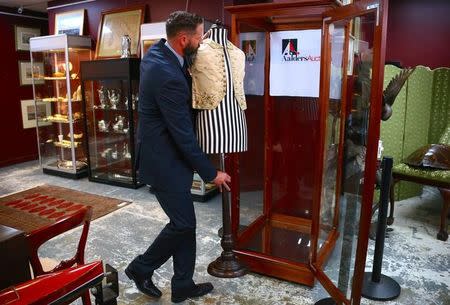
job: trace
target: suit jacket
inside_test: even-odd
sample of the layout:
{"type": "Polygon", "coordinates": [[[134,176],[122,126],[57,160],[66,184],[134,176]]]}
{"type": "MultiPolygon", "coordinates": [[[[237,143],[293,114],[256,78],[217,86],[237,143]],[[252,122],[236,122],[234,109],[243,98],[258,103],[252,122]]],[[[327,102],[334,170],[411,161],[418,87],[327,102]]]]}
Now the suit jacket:
{"type": "Polygon", "coordinates": [[[185,74],[176,56],[165,46],[165,42],[163,38],[159,43],[155,44],[146,54],[141,62],[140,71],[139,102],[138,111],[139,115],[136,162],[139,173],[139,179],[142,183],[151,184],[156,190],[174,192],[188,192],[192,186],[193,170],[197,171],[204,181],[212,181],[216,175],[215,169],[199,146],[195,135],[192,114],[190,80],[185,74]]]}

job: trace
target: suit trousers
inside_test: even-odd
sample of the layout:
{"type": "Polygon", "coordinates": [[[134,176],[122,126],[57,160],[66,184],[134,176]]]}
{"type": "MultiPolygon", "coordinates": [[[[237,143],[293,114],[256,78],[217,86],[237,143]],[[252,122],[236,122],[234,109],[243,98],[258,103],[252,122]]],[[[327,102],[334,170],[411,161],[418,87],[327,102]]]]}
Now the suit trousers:
{"type": "Polygon", "coordinates": [[[135,273],[144,278],[150,278],[155,270],[165,263],[172,255],[174,274],[171,281],[172,293],[183,293],[195,287],[192,279],[195,267],[196,253],[196,218],[190,191],[181,193],[165,192],[155,190],[154,192],[162,208],[171,221],[162,230],[144,254],[138,256],[131,262],[130,267],[135,273]]]}

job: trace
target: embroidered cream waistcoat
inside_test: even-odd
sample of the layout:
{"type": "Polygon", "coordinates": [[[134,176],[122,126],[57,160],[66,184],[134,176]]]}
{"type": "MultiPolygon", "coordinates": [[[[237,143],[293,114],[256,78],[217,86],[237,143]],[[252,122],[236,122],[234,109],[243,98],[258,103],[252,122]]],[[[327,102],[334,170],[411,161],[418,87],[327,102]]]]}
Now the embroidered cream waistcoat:
{"type": "MultiPolygon", "coordinates": [[[[226,95],[227,85],[225,67],[224,49],[221,45],[210,39],[205,39],[199,48],[194,62],[190,69],[192,78],[192,98],[193,108],[198,109],[206,109],[211,110],[216,108],[226,95]]],[[[227,40],[227,48],[230,60],[233,83],[234,93],[239,105],[242,110],[246,109],[246,105],[244,89],[245,61],[245,53],[227,40]]]]}

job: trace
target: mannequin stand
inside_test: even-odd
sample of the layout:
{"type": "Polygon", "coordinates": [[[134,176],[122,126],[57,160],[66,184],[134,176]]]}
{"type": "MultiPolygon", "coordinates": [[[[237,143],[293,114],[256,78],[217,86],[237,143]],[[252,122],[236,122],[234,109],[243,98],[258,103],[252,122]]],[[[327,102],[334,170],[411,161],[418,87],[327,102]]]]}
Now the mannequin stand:
{"type": "Polygon", "coordinates": [[[337,305],[337,304],[334,300],[333,298],[326,298],[322,299],[316,302],[314,305],[337,305]]]}
{"type": "Polygon", "coordinates": [[[382,164],[383,169],[380,196],[380,205],[378,219],[377,235],[376,236],[374,256],[372,272],[366,272],[363,279],[362,296],[368,299],[382,301],[392,300],[396,298],[400,295],[401,287],[395,280],[381,273],[387,221],[387,213],[389,193],[393,162],[393,158],[385,157],[382,164]]]}
{"type": "MultiPolygon", "coordinates": [[[[247,273],[247,268],[239,262],[233,252],[234,242],[231,230],[231,207],[229,197],[229,193],[223,186],[222,191],[223,234],[221,240],[221,244],[223,251],[220,257],[215,260],[214,262],[210,263],[207,270],[210,275],[222,278],[233,278],[242,276],[247,273]]],[[[225,153],[220,153],[220,167],[221,171],[225,171],[225,153]]]]}

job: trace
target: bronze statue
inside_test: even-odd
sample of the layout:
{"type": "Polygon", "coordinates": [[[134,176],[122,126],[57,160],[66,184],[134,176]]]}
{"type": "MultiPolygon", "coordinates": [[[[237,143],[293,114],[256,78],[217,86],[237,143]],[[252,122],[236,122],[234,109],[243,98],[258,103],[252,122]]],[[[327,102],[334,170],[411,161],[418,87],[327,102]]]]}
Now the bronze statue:
{"type": "Polygon", "coordinates": [[[382,110],[382,114],[381,119],[384,121],[388,120],[392,114],[392,106],[396,98],[409,76],[414,72],[415,68],[405,68],[400,71],[397,75],[393,77],[386,88],[383,92],[382,110]]]}

